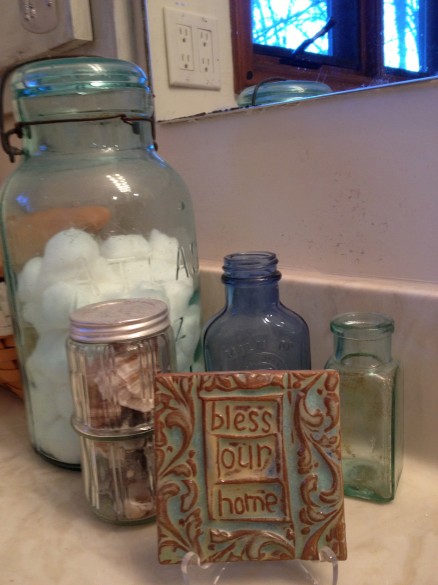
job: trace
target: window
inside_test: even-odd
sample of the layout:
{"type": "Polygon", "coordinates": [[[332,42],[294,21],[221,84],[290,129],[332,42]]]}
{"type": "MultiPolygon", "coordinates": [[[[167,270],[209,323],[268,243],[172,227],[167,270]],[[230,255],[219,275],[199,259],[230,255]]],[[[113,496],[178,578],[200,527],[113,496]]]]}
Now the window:
{"type": "Polygon", "coordinates": [[[281,77],[325,82],[335,91],[435,75],[438,70],[438,2],[434,0],[230,0],[232,21],[236,92],[270,77],[281,77]]]}

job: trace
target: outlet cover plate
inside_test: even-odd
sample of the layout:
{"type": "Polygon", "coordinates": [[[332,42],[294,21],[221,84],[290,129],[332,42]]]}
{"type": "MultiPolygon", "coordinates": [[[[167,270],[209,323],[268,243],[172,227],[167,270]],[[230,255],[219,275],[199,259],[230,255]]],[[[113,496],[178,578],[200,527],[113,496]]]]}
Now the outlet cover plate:
{"type": "Polygon", "coordinates": [[[196,13],[188,12],[184,10],[170,7],[164,7],[164,19],[167,55],[169,86],[172,86],[214,90],[219,90],[221,86],[219,47],[218,36],[218,21],[216,17],[196,13]]]}

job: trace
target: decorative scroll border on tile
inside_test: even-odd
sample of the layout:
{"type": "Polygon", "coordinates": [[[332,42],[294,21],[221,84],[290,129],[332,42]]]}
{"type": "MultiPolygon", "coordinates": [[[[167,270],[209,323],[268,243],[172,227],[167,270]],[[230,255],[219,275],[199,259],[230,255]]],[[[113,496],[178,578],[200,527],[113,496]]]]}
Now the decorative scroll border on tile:
{"type": "Polygon", "coordinates": [[[314,371],[270,371],[157,375],[156,387],[155,434],[157,485],[157,516],[160,563],[179,563],[187,552],[195,552],[203,563],[248,560],[319,559],[319,550],[328,545],[340,560],[346,558],[345,530],[339,418],[339,376],[334,370],[314,371]]]}

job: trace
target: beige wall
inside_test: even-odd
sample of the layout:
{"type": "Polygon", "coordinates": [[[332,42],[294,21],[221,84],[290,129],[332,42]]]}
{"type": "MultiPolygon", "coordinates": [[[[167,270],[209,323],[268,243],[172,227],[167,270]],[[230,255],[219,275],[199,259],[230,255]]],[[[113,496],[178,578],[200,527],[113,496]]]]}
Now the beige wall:
{"type": "Polygon", "coordinates": [[[330,96],[279,106],[232,112],[190,122],[160,124],[158,138],[160,153],[179,170],[188,183],[194,198],[198,224],[200,258],[219,262],[225,253],[245,249],[271,248],[280,255],[282,263],[296,270],[352,276],[405,279],[438,284],[438,199],[436,195],[438,122],[436,114],[438,79],[330,96]]]}

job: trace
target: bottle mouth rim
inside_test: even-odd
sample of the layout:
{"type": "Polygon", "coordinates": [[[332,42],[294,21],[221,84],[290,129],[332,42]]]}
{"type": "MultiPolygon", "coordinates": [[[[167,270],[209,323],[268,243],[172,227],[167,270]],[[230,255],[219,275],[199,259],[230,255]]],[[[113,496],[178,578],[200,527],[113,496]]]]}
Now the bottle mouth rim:
{"type": "Polygon", "coordinates": [[[60,57],[32,61],[17,67],[11,75],[10,84],[15,119],[25,122],[66,119],[90,118],[119,113],[146,119],[151,118],[153,111],[153,98],[146,73],[137,65],[128,61],[103,57],[60,57]]]}
{"type": "Polygon", "coordinates": [[[127,61],[102,57],[64,57],[30,62],[18,67],[14,72],[11,78],[11,87],[14,94],[17,98],[43,96],[80,94],[130,88],[150,92],[147,76],[143,70],[135,64],[127,61]]]}
{"type": "Polygon", "coordinates": [[[238,252],[226,255],[224,258],[222,281],[225,282],[232,280],[253,280],[262,281],[268,279],[272,281],[273,279],[278,280],[282,277],[277,268],[278,260],[275,253],[267,251],[249,251],[247,252],[238,252]]]}
{"type": "Polygon", "coordinates": [[[385,314],[377,312],[348,312],[337,315],[330,321],[330,328],[333,333],[341,335],[347,338],[356,339],[371,339],[382,336],[382,334],[393,333],[395,328],[393,318],[385,314]]]}

